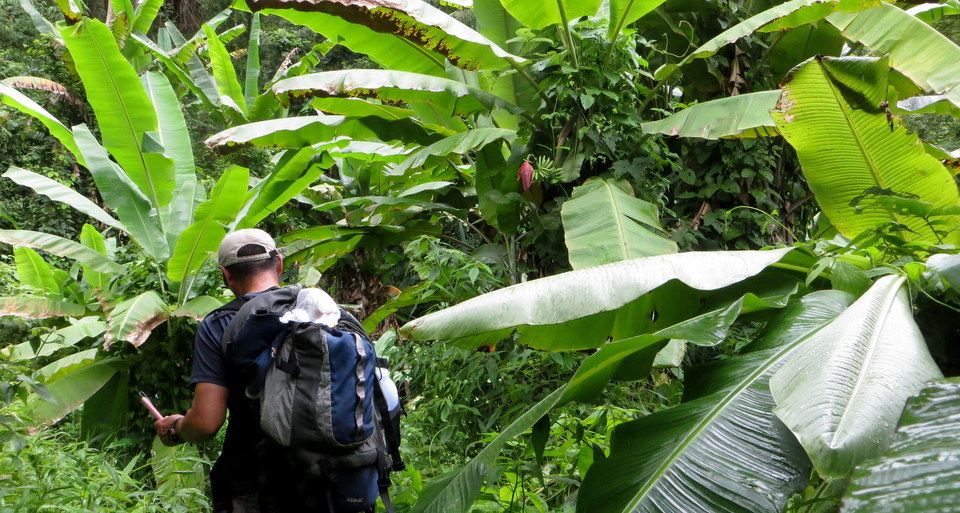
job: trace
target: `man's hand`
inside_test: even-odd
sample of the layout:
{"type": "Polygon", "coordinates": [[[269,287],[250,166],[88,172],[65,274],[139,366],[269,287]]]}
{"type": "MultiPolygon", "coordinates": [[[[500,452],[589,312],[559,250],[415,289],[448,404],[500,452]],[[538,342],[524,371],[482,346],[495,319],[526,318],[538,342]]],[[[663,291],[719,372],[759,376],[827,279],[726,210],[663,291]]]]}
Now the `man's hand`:
{"type": "Polygon", "coordinates": [[[163,418],[155,422],[155,426],[157,434],[163,444],[167,446],[174,446],[183,442],[183,440],[173,427],[185,416],[178,414],[174,414],[163,418]]]}

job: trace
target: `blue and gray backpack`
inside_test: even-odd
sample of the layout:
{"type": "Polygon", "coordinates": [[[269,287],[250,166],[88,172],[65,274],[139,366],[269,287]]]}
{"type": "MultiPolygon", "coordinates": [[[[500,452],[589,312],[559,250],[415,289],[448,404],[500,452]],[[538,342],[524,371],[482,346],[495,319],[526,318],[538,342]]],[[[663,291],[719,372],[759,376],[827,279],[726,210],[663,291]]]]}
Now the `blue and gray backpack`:
{"type": "Polygon", "coordinates": [[[239,383],[247,383],[246,396],[259,402],[260,428],[274,443],[295,455],[304,470],[298,477],[327,485],[329,500],[338,512],[360,512],[371,508],[379,495],[389,513],[393,510],[388,493],[390,471],[403,469],[399,451],[401,405],[390,409],[379,384],[379,374],[389,367],[387,361],[377,357],[374,345],[355,317],[342,309],[338,324],[332,327],[310,322],[281,322],[280,317],[295,307],[301,286],[294,285],[265,291],[243,304],[227,327],[222,340],[222,346],[229,368],[237,374],[239,383]]]}

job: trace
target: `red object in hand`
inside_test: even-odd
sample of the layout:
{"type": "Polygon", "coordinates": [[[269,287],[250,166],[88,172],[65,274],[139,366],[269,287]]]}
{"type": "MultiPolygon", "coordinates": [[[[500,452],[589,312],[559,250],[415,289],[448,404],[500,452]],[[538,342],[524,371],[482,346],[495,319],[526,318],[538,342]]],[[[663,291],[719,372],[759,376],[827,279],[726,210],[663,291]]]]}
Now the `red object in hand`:
{"type": "Polygon", "coordinates": [[[147,395],[142,391],[138,393],[140,397],[140,402],[144,405],[155,419],[159,421],[164,418],[164,417],[154,405],[147,395]]]}
{"type": "Polygon", "coordinates": [[[532,166],[528,161],[525,161],[520,165],[517,176],[521,183],[523,192],[527,192],[531,186],[533,178],[534,170],[532,166]]]}

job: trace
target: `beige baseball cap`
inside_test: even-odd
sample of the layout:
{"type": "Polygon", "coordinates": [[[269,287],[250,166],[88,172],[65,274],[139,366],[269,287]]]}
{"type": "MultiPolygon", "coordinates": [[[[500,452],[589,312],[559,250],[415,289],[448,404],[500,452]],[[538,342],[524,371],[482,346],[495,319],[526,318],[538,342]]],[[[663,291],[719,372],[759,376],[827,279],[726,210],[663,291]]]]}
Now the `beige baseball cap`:
{"type": "Polygon", "coordinates": [[[225,267],[239,263],[263,260],[273,257],[279,253],[272,237],[263,230],[253,228],[237,230],[227,235],[220,244],[218,255],[219,264],[225,267]],[[244,256],[236,255],[240,249],[248,245],[257,245],[263,247],[263,252],[244,256]]]}

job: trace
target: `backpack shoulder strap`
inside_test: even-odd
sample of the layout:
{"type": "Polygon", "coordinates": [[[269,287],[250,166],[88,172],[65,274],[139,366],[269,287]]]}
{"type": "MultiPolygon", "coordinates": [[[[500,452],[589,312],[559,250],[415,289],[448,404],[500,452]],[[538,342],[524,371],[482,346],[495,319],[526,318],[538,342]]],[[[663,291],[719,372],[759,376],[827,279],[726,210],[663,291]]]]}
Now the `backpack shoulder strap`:
{"type": "Polygon", "coordinates": [[[302,286],[295,284],[262,292],[252,299],[244,301],[236,311],[236,315],[227,326],[221,339],[221,349],[225,354],[230,344],[248,319],[256,313],[264,313],[268,312],[280,315],[294,306],[302,286]]]}
{"type": "Polygon", "coordinates": [[[347,331],[359,334],[368,340],[372,340],[369,335],[364,329],[361,322],[354,316],[342,307],[340,310],[340,317],[337,323],[337,328],[347,331]]]}

